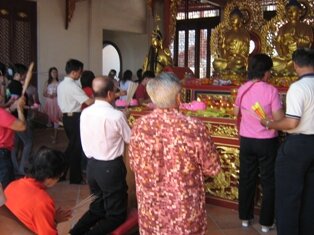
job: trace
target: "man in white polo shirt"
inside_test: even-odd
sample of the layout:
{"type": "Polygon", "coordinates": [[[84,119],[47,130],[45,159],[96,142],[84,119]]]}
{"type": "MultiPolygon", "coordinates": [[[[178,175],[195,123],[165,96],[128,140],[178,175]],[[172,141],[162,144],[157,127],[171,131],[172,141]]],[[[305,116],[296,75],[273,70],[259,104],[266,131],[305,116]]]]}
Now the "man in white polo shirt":
{"type": "Polygon", "coordinates": [[[127,214],[127,198],[126,169],[122,156],[124,152],[125,143],[129,143],[131,131],[128,125],[125,115],[120,111],[115,109],[112,105],[115,99],[115,89],[113,81],[108,77],[98,77],[93,80],[93,87],[95,103],[82,112],[80,125],[82,145],[84,152],[88,159],[87,170],[87,178],[91,193],[97,196],[97,199],[91,203],[89,209],[82,217],[70,232],[71,235],[91,234],[108,234],[124,222],[127,214]]]}
{"type": "Polygon", "coordinates": [[[286,114],[284,118],[278,121],[273,121],[266,119],[260,121],[263,125],[271,129],[275,129],[284,131],[288,133],[287,137],[278,152],[275,170],[276,192],[276,203],[277,229],[278,235],[299,235],[297,234],[308,235],[313,234],[314,230],[314,225],[313,221],[314,215],[314,49],[298,49],[293,53],[292,58],[296,72],[300,78],[291,85],[287,93],[286,102],[286,114]]]}
{"type": "Polygon", "coordinates": [[[88,97],[79,85],[77,81],[80,77],[83,69],[83,63],[79,61],[74,59],[70,59],[66,64],[66,68],[65,68],[67,75],[62,82],[58,85],[57,92],[57,98],[58,104],[63,114],[63,123],[66,134],[69,141],[65,154],[69,162],[70,178],[70,184],[79,184],[83,183],[82,173],[81,168],[81,163],[82,151],[80,135],[80,123],[81,105],[84,103],[88,105],[92,104],[94,101],[88,97]]]}

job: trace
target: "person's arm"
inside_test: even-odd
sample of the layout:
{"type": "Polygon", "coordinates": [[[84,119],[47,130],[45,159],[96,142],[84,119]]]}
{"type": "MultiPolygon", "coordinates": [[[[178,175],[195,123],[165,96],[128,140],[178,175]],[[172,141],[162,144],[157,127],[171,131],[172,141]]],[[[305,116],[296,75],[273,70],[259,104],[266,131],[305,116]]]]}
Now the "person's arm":
{"type": "Polygon", "coordinates": [[[96,101],[92,98],[88,98],[84,103],[88,106],[94,103],[96,101]]]}
{"type": "Polygon", "coordinates": [[[118,98],[118,97],[127,95],[127,91],[123,90],[119,90],[121,91],[115,93],[115,97],[118,98]]]}
{"type": "Polygon", "coordinates": [[[209,176],[213,176],[218,174],[221,168],[220,166],[220,162],[219,155],[213,142],[208,131],[203,123],[200,123],[198,132],[198,136],[200,141],[200,143],[195,143],[198,147],[197,151],[198,153],[199,158],[199,162],[202,168],[203,174],[209,176]]]}
{"type": "Polygon", "coordinates": [[[286,130],[290,130],[296,128],[299,124],[300,120],[298,119],[286,117],[283,117],[282,119],[275,121],[273,121],[269,119],[262,119],[261,122],[262,125],[269,129],[282,130],[282,131],[286,130]]]}
{"type": "Polygon", "coordinates": [[[286,96],[286,116],[282,115],[282,118],[273,120],[268,119],[268,118],[261,120],[261,124],[267,128],[271,129],[280,130],[290,130],[295,128],[299,125],[300,121],[304,108],[304,92],[297,86],[292,84],[289,89],[286,96]]]}
{"type": "Polygon", "coordinates": [[[55,220],[55,208],[53,202],[50,201],[50,200],[46,201],[38,202],[37,201],[36,208],[34,208],[34,213],[32,216],[33,223],[36,229],[36,234],[41,235],[57,235],[58,233],[57,228],[57,224],[55,220]]]}
{"type": "Polygon", "coordinates": [[[4,83],[0,81],[0,105],[4,105],[5,101],[5,90],[6,88],[5,83],[4,83]]]}
{"type": "MultiPolygon", "coordinates": [[[[120,131],[120,133],[123,139],[126,144],[129,144],[130,140],[131,132],[131,130],[128,124],[127,119],[127,115],[129,114],[124,113],[123,114],[117,123],[118,127],[118,128],[120,131]]],[[[128,112],[127,110],[126,112],[128,112]]]]}
{"type": "Polygon", "coordinates": [[[14,109],[15,105],[18,113],[18,119],[17,119],[11,124],[10,129],[14,130],[15,131],[24,131],[26,128],[26,123],[24,114],[23,110],[25,105],[25,97],[21,97],[8,109],[12,111],[11,107],[14,109]]]}
{"type": "Polygon", "coordinates": [[[48,91],[47,87],[48,88],[46,83],[44,90],[43,91],[43,96],[47,98],[48,96],[49,98],[48,91]]]}
{"type": "Polygon", "coordinates": [[[82,104],[86,104],[88,106],[94,103],[94,98],[89,98],[86,94],[83,89],[76,84],[71,91],[71,93],[73,97],[78,103],[82,105],[82,104]]]}
{"type": "Polygon", "coordinates": [[[58,207],[55,213],[55,220],[56,224],[67,221],[72,217],[72,210],[70,209],[64,209],[59,207],[59,209],[58,207]]]}

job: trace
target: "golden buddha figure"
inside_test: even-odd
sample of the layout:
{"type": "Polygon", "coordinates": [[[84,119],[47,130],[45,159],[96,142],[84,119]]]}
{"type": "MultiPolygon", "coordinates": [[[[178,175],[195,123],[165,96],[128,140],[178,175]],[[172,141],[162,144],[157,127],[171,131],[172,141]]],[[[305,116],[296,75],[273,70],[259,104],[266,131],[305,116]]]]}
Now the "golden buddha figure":
{"type": "Polygon", "coordinates": [[[302,8],[301,4],[296,1],[290,1],[285,7],[287,22],[279,28],[278,34],[274,41],[275,48],[278,55],[273,57],[273,71],[275,76],[293,76],[295,72],[294,71],[292,59],[292,53],[298,48],[310,48],[313,43],[313,31],[310,25],[300,21],[301,14],[302,8]]]}
{"type": "Polygon", "coordinates": [[[216,72],[220,74],[234,74],[245,73],[247,65],[247,60],[249,56],[250,36],[249,31],[242,27],[244,18],[242,12],[236,7],[230,12],[230,23],[231,29],[227,30],[224,34],[220,35],[219,42],[220,40],[218,51],[219,51],[218,56],[213,62],[213,66],[216,72]]]}
{"type": "Polygon", "coordinates": [[[157,75],[162,72],[164,67],[167,66],[172,65],[172,62],[171,53],[169,49],[163,47],[163,42],[162,35],[160,31],[157,26],[157,29],[153,31],[152,35],[151,44],[148,55],[145,59],[143,67],[143,71],[151,71],[155,73],[155,75],[157,75]]]}

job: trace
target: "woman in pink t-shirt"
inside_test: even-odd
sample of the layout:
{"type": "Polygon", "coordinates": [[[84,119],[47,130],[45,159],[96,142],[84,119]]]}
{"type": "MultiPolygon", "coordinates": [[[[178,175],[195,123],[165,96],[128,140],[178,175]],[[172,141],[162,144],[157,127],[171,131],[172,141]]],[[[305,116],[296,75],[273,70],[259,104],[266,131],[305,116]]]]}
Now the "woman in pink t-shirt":
{"type": "Polygon", "coordinates": [[[235,104],[235,114],[237,117],[240,110],[242,116],[239,133],[240,139],[240,167],[239,190],[239,216],[242,221],[242,226],[247,228],[254,216],[254,200],[259,174],[263,194],[259,221],[262,226],[262,231],[267,233],[270,229],[274,222],[274,194],[275,188],[274,183],[274,170],[275,162],[278,146],[278,133],[274,130],[269,130],[260,124],[259,118],[256,113],[252,110],[252,106],[258,101],[264,110],[267,117],[277,120],[284,116],[278,90],[274,87],[266,82],[270,77],[270,70],[273,65],[271,58],[264,54],[256,54],[250,59],[248,69],[248,81],[239,88],[235,104]]]}

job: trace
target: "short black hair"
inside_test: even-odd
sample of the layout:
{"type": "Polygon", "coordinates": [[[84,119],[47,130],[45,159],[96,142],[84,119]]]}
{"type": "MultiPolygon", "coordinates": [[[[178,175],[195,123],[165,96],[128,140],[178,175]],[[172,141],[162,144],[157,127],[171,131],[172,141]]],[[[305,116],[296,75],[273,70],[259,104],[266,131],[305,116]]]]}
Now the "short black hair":
{"type": "Polygon", "coordinates": [[[92,71],[86,70],[82,72],[81,79],[80,78],[81,82],[82,88],[88,87],[92,87],[92,82],[95,77],[94,73],[92,71]]]}
{"type": "Polygon", "coordinates": [[[49,148],[45,146],[43,146],[39,148],[35,154],[33,159],[33,163],[28,173],[28,176],[33,178],[37,180],[38,181],[43,182],[44,180],[49,178],[56,179],[62,175],[65,171],[66,163],[64,154],[60,151],[49,148]]]}
{"type": "Polygon", "coordinates": [[[138,80],[141,80],[142,79],[143,69],[142,70],[141,68],[137,70],[137,74],[138,80]]]}
{"type": "Polygon", "coordinates": [[[131,70],[127,70],[123,73],[123,77],[121,79],[122,82],[125,82],[129,80],[133,80],[132,79],[133,74],[131,70]]]}
{"type": "Polygon", "coordinates": [[[150,70],[146,71],[143,73],[143,78],[148,78],[146,77],[150,78],[154,78],[155,76],[154,72],[152,71],[148,71],[150,70]]]}
{"type": "Polygon", "coordinates": [[[115,69],[111,69],[109,73],[108,74],[109,77],[114,78],[115,75],[116,77],[116,73],[117,73],[115,69]]]}
{"type": "Polygon", "coordinates": [[[254,79],[262,79],[267,71],[270,71],[273,66],[273,62],[271,58],[268,55],[264,54],[256,54],[249,58],[248,69],[248,78],[249,80],[254,79]]]}
{"type": "Polygon", "coordinates": [[[14,64],[14,74],[18,73],[18,74],[22,75],[26,74],[28,69],[27,68],[25,65],[18,63],[16,64],[14,64]]]}
{"type": "Polygon", "coordinates": [[[73,71],[76,71],[83,70],[84,64],[80,61],[75,59],[71,59],[67,61],[65,69],[66,73],[69,74],[73,71]]]}
{"type": "Polygon", "coordinates": [[[95,91],[93,88],[93,93],[95,98],[106,98],[108,94],[109,91],[114,91],[115,88],[113,80],[109,77],[104,76],[103,78],[102,76],[103,82],[102,86],[99,90],[95,91]]]}
{"type": "Polygon", "coordinates": [[[11,95],[16,95],[20,97],[22,94],[23,87],[20,81],[14,80],[13,80],[9,83],[8,88],[8,89],[11,95]]]}
{"type": "Polygon", "coordinates": [[[306,48],[300,48],[295,51],[294,51],[292,55],[292,59],[294,63],[301,67],[306,67],[311,66],[309,67],[314,67],[314,49],[306,48]]]}

